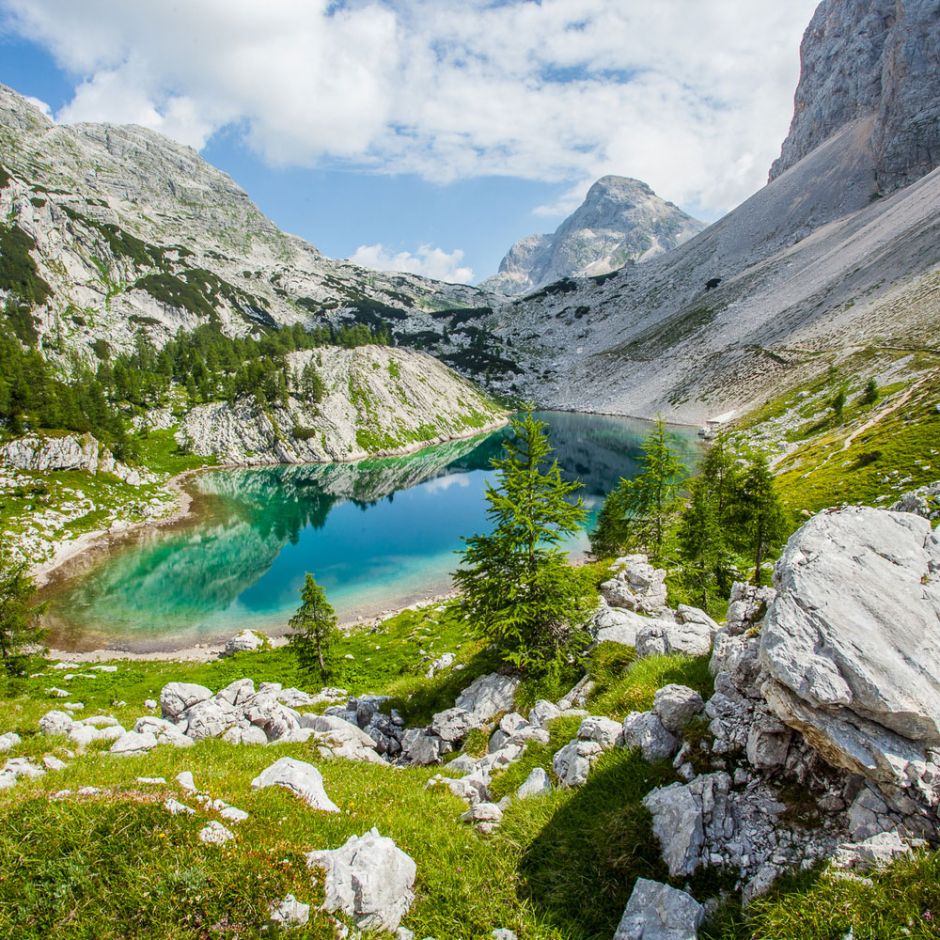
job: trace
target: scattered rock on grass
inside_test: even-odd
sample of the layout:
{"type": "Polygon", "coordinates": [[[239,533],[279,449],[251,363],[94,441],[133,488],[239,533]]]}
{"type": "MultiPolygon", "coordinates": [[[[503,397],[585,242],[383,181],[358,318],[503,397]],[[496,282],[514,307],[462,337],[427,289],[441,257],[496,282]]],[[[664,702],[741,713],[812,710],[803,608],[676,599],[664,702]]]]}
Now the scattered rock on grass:
{"type": "Polygon", "coordinates": [[[517,791],[517,798],[524,799],[542,795],[551,792],[552,786],[548,773],[542,767],[535,767],[517,791]]]}
{"type": "Polygon", "coordinates": [[[206,844],[211,844],[220,845],[234,839],[234,834],[227,828],[216,820],[211,820],[199,833],[199,837],[200,841],[206,844]]]}
{"type": "Polygon", "coordinates": [[[621,921],[614,935],[614,940],[694,940],[704,917],[704,908],[687,893],[671,886],[639,877],[636,882],[621,921]]]}
{"type": "Polygon", "coordinates": [[[313,808],[327,812],[340,812],[339,808],[331,801],[324,790],[322,777],[318,769],[311,764],[288,757],[280,759],[266,769],[252,781],[252,787],[258,789],[273,786],[280,786],[293,792],[313,808]]]}
{"type": "Polygon", "coordinates": [[[381,836],[376,828],[361,836],[351,836],[340,849],[310,852],[307,857],[308,866],[325,869],[325,894],[324,909],[331,912],[341,912],[353,918],[358,929],[395,931],[414,900],[413,887],[416,875],[415,862],[389,838],[381,836]]]}
{"type": "Polygon", "coordinates": [[[292,894],[288,894],[282,901],[273,903],[270,910],[270,919],[280,926],[287,929],[307,925],[309,918],[310,905],[298,901],[292,894]]]}

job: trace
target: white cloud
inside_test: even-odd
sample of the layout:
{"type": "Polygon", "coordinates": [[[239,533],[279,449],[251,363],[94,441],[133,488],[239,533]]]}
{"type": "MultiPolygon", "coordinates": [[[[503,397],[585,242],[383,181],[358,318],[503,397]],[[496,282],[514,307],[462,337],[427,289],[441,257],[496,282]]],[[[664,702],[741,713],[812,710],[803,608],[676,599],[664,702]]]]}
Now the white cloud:
{"type": "Polygon", "coordinates": [[[26,100],[41,111],[46,117],[52,119],[53,117],[52,110],[48,103],[39,98],[31,96],[25,96],[26,100]]]}
{"type": "Polygon", "coordinates": [[[413,173],[441,182],[491,173],[568,184],[566,206],[598,175],[616,173],[645,179],[663,196],[708,215],[727,210],[762,184],[788,126],[799,65],[798,42],[817,0],[690,1],[686,0],[549,0],[495,4],[485,0],[282,0],[270,5],[251,0],[189,0],[183,4],[129,3],[119,0],[0,0],[17,31],[44,45],[78,80],[75,96],[58,117],[64,120],[138,121],[198,147],[222,126],[237,126],[249,146],[272,164],[313,165],[340,163],[390,173],[413,173]]]}
{"type": "Polygon", "coordinates": [[[456,249],[451,252],[424,244],[419,246],[415,252],[403,251],[394,252],[379,243],[359,246],[348,260],[354,264],[374,270],[411,273],[451,283],[470,283],[474,276],[472,268],[461,264],[465,253],[460,249],[456,249]]]}

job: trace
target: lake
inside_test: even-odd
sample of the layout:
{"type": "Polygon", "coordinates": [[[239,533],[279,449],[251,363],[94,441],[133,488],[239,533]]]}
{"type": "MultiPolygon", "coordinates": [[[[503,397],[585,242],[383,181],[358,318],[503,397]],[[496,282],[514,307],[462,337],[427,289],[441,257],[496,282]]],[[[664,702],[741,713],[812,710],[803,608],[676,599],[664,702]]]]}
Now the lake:
{"type": "MultiPolygon", "coordinates": [[[[186,485],[194,498],[194,513],[177,525],[142,530],[99,551],[89,552],[45,593],[51,646],[78,650],[112,645],[137,650],[168,648],[218,640],[249,626],[273,634],[282,632],[297,606],[305,571],[315,574],[343,622],[373,615],[448,590],[462,537],[487,530],[485,485],[494,475],[489,462],[500,453],[505,429],[484,436],[436,446],[407,457],[375,459],[357,463],[218,470],[199,474],[186,485]]],[[[606,495],[621,476],[635,476],[642,438],[651,429],[648,422],[616,417],[552,412],[538,415],[548,423],[550,439],[565,478],[582,480],[581,494],[590,512],[586,530],[565,544],[575,557],[587,550],[587,534],[606,495]]],[[[672,428],[674,441],[689,464],[699,449],[695,429],[672,428]]]]}

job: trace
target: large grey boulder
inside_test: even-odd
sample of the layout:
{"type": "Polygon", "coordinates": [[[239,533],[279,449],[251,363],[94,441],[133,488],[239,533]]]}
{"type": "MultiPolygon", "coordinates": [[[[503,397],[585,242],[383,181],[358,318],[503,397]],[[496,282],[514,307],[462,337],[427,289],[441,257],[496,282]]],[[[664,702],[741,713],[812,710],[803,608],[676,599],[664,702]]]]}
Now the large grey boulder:
{"type": "Polygon", "coordinates": [[[620,923],[614,935],[614,940],[695,940],[704,917],[704,907],[687,893],[671,886],[639,877],[636,882],[620,923]]]}
{"type": "Polygon", "coordinates": [[[324,909],[331,912],[341,912],[352,918],[359,930],[395,931],[414,900],[413,888],[416,875],[415,862],[398,848],[392,839],[383,836],[374,828],[362,836],[351,836],[340,849],[316,851],[307,854],[307,865],[325,870],[325,892],[324,909]]]}
{"type": "Polygon", "coordinates": [[[662,760],[670,757],[678,750],[679,742],[664,726],[659,717],[652,712],[630,712],[625,719],[622,728],[622,743],[625,748],[638,748],[646,761],[662,760]]]}
{"type": "Polygon", "coordinates": [[[428,733],[423,729],[410,729],[403,735],[401,744],[402,748],[401,754],[403,759],[410,763],[420,766],[424,766],[439,763],[445,751],[445,742],[439,736],[428,733]]]}
{"type": "Polygon", "coordinates": [[[597,643],[610,642],[628,646],[635,646],[637,630],[649,623],[648,619],[630,610],[619,607],[611,607],[606,600],[602,597],[593,621],[594,637],[597,643]]]}
{"type": "Polygon", "coordinates": [[[199,740],[211,737],[219,737],[238,720],[237,711],[226,703],[210,699],[196,703],[184,711],[181,716],[187,720],[186,735],[194,740],[199,740]]]}
{"type": "Polygon", "coordinates": [[[871,779],[889,792],[905,791],[916,800],[934,807],[940,799],[938,752],[940,745],[940,541],[927,520],[911,514],[858,507],[816,514],[790,540],[776,568],[777,595],[767,613],[759,645],[760,664],[768,676],[761,689],[770,708],[782,722],[799,731],[828,762],[871,779]]]}
{"type": "Polygon", "coordinates": [[[515,694],[519,684],[519,678],[494,673],[479,677],[460,693],[455,703],[456,707],[472,714],[479,725],[488,721],[501,712],[512,711],[515,694]]]}
{"type": "Polygon", "coordinates": [[[284,756],[252,780],[251,786],[256,789],[277,786],[290,790],[313,808],[327,812],[340,812],[339,808],[330,800],[324,789],[321,774],[314,765],[284,756]]]}
{"type": "Polygon", "coordinates": [[[704,702],[700,694],[691,688],[678,684],[669,684],[657,690],[654,697],[653,711],[668,731],[677,733],[704,709],[704,702]]]}
{"type": "Polygon", "coordinates": [[[0,753],[2,753],[13,749],[21,743],[21,739],[19,735],[14,732],[8,732],[0,735],[0,753]]]}
{"type": "Polygon", "coordinates": [[[431,722],[430,730],[445,742],[452,743],[463,740],[470,730],[481,726],[484,722],[467,709],[460,707],[454,707],[434,715],[431,722]]]}
{"type": "Polygon", "coordinates": [[[198,703],[212,698],[212,691],[200,685],[187,683],[171,682],[162,689],[160,699],[161,711],[164,718],[175,720],[186,710],[198,703]]]}

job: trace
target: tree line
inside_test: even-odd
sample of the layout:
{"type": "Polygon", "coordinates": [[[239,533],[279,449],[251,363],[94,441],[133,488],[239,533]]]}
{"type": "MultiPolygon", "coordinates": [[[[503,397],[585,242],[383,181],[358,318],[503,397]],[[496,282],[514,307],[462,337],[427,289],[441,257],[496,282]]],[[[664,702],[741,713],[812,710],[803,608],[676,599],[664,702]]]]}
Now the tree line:
{"type": "Polygon", "coordinates": [[[262,404],[286,403],[289,394],[315,403],[323,397],[323,383],[311,364],[293,385],[284,359],[289,352],[331,345],[347,347],[389,343],[387,331],[373,332],[368,326],[357,324],[338,328],[323,326],[308,330],[298,323],[250,337],[229,337],[211,323],[189,332],[180,332],[159,349],[141,331],[131,352],[113,354],[105,342],[96,344],[99,361],[95,369],[75,355],[64,372],[47,360],[37,346],[34,337],[19,335],[10,316],[0,319],[0,360],[5,365],[0,375],[0,418],[14,437],[33,427],[92,433],[121,460],[135,460],[136,450],[128,429],[129,416],[167,403],[172,389],[184,390],[188,406],[211,401],[232,401],[243,395],[252,395],[262,404]]]}

